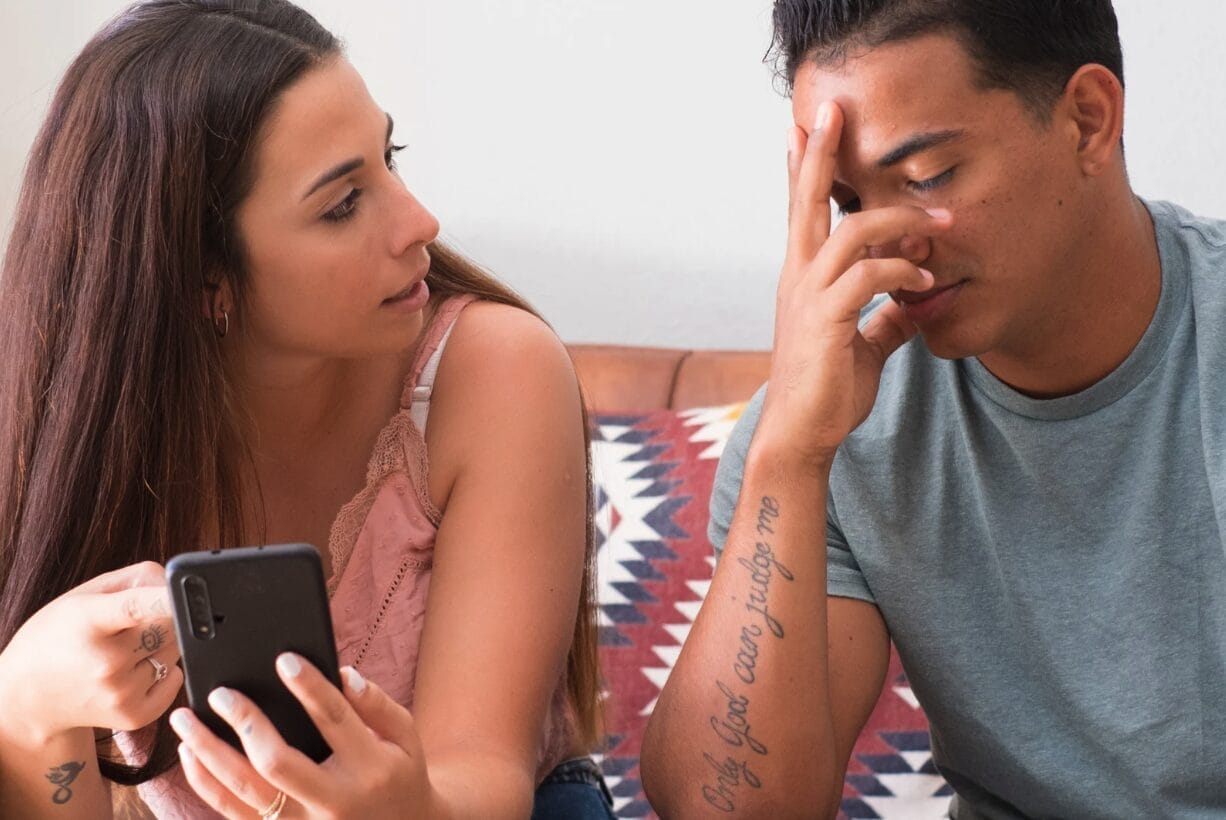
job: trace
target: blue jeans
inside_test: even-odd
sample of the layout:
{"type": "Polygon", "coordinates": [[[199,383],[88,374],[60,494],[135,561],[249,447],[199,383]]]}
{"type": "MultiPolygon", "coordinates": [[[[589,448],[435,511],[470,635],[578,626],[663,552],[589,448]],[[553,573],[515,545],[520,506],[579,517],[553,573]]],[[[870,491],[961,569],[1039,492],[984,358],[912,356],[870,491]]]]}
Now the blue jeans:
{"type": "Polygon", "coordinates": [[[612,797],[597,765],[591,758],[576,758],[562,763],[549,774],[536,790],[531,820],[614,820],[612,797]]]}

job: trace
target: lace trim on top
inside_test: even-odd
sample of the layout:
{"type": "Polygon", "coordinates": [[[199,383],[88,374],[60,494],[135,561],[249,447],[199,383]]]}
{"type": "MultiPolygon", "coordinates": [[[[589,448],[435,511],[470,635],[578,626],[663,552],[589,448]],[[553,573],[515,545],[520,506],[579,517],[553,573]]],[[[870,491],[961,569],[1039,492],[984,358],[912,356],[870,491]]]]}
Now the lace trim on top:
{"type": "Polygon", "coordinates": [[[327,586],[330,595],[335,593],[342,575],[377,496],[387,476],[398,471],[404,471],[410,478],[423,511],[436,529],[442,516],[429,496],[429,467],[424,437],[411,418],[412,394],[424,367],[463,308],[476,299],[476,295],[466,294],[450,298],[443,303],[426,331],[401,395],[400,409],[380,432],[368,463],[365,487],[341,508],[330,529],[329,542],[332,570],[327,586]]]}

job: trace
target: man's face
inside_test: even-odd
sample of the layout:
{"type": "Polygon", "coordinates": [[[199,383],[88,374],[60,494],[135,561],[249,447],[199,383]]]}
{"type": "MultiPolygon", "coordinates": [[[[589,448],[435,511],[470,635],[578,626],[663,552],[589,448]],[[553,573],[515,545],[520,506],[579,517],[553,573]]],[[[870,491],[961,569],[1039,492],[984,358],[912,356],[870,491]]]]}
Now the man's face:
{"type": "MultiPolygon", "coordinates": [[[[1076,153],[1078,134],[1058,118],[1050,128],[1037,123],[1013,91],[978,89],[971,60],[956,39],[945,35],[930,35],[851,54],[845,63],[823,66],[808,61],[797,73],[792,104],[796,123],[808,132],[822,100],[835,100],[846,116],[832,196],[847,211],[902,205],[948,209],[953,215],[952,230],[927,243],[929,256],[918,264],[934,273],[937,289],[958,284],[956,296],[932,316],[918,310],[913,317],[929,348],[939,357],[958,358],[994,353],[1008,357],[1031,357],[1052,334],[1044,330],[1075,315],[1078,306],[1065,303],[1063,282],[1076,275],[1079,215],[1085,193],[1076,153]]],[[[875,255],[900,256],[896,244],[873,250],[875,255]]]]}

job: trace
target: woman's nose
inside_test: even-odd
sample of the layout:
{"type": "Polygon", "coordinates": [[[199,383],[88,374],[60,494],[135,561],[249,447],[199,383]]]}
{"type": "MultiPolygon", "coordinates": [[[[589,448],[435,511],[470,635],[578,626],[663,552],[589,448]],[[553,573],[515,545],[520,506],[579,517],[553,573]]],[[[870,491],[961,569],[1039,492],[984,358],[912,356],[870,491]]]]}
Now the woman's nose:
{"type": "Polygon", "coordinates": [[[399,188],[392,211],[392,229],[393,255],[401,255],[416,246],[432,243],[437,237],[440,229],[439,223],[432,213],[405,188],[399,188]]]}

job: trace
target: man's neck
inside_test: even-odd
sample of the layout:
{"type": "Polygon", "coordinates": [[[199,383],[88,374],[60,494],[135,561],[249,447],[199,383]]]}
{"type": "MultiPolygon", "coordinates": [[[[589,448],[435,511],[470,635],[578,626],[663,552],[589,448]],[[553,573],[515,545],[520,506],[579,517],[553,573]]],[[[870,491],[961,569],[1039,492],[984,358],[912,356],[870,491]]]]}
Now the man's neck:
{"type": "Polygon", "coordinates": [[[1070,262],[1071,278],[1058,310],[1045,317],[1044,326],[1031,326],[1017,345],[980,356],[980,362],[1002,382],[1034,398],[1052,398],[1079,393],[1105,378],[1124,362],[1148,329],[1158,304],[1162,286],[1162,270],[1152,218],[1143,202],[1126,190],[1126,194],[1109,200],[1119,204],[1115,207],[1103,206],[1088,227],[1084,252],[1070,262]]]}

